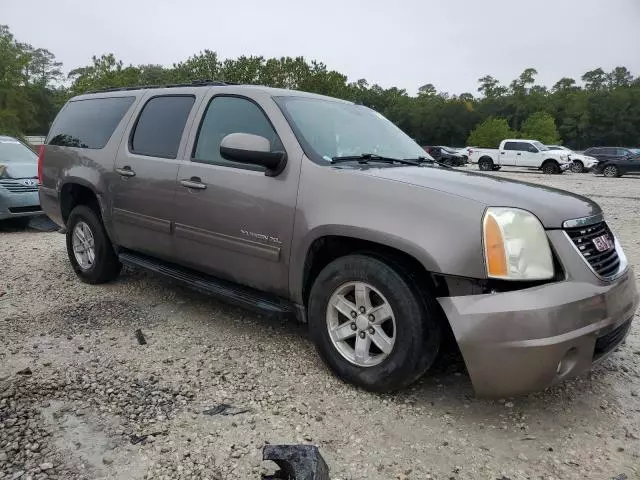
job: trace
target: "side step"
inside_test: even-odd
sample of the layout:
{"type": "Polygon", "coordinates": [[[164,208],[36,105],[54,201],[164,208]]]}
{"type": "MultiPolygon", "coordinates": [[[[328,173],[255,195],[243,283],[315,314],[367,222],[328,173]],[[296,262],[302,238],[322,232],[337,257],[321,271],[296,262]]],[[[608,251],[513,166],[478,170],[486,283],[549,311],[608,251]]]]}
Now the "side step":
{"type": "Polygon", "coordinates": [[[121,251],[118,256],[120,261],[126,265],[145,269],[185,284],[189,287],[207,294],[227,303],[241,307],[272,318],[302,320],[301,313],[295,304],[279,297],[261,292],[255,289],[217,278],[141,254],[129,251],[121,251]]]}

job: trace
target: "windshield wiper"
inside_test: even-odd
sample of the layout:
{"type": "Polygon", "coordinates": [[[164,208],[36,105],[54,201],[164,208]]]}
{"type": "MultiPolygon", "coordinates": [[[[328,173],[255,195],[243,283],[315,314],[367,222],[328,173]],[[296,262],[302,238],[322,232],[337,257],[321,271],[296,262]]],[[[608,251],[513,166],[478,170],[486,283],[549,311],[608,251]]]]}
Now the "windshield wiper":
{"type": "Polygon", "coordinates": [[[443,167],[451,169],[453,167],[444,163],[431,158],[423,157],[418,157],[414,159],[404,159],[407,161],[412,161],[421,164],[427,163],[428,164],[436,164],[443,167]]]}
{"type": "Polygon", "coordinates": [[[355,161],[362,164],[366,164],[370,162],[397,163],[409,165],[419,166],[421,162],[417,159],[402,159],[380,156],[376,154],[369,153],[365,153],[360,155],[342,156],[336,156],[331,159],[333,164],[355,161]]]}

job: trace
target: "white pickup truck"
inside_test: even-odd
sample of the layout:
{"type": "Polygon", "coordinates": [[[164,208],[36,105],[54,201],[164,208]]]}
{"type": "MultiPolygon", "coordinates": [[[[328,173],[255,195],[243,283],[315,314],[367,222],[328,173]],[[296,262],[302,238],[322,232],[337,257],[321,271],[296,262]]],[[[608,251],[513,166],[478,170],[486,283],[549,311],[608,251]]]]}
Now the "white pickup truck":
{"type": "Polygon", "coordinates": [[[566,152],[551,150],[537,140],[507,139],[501,142],[498,149],[469,148],[468,163],[477,163],[481,171],[499,170],[502,166],[510,166],[539,169],[548,174],[558,174],[570,168],[571,162],[566,152]]]}

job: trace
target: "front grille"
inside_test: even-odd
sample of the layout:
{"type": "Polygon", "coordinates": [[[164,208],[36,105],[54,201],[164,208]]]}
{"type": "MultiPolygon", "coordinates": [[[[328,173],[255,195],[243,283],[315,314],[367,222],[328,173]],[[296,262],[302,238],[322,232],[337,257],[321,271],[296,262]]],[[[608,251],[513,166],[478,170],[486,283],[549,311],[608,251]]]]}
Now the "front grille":
{"type": "Polygon", "coordinates": [[[9,212],[14,214],[23,213],[34,212],[38,212],[42,210],[40,205],[35,205],[33,206],[9,207],[9,212]]]}
{"type": "Polygon", "coordinates": [[[616,348],[624,339],[631,326],[631,319],[630,319],[607,334],[597,338],[596,340],[593,358],[595,360],[616,348]]]}
{"type": "Polygon", "coordinates": [[[620,266],[620,259],[614,244],[614,237],[605,221],[596,224],[582,227],[568,228],[565,230],[568,235],[592,269],[600,276],[606,278],[611,277],[617,273],[620,266]],[[611,247],[604,251],[599,252],[593,240],[607,234],[611,247]]]}
{"type": "Polygon", "coordinates": [[[10,192],[15,193],[37,192],[39,187],[37,181],[35,185],[25,185],[19,181],[15,180],[0,180],[0,187],[4,188],[10,192]]]}

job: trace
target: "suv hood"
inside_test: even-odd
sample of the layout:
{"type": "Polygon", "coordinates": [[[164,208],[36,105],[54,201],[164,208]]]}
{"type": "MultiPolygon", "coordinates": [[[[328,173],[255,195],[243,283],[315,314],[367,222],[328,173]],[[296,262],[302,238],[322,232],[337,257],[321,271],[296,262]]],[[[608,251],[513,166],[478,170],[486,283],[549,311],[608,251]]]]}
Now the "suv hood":
{"type": "Polygon", "coordinates": [[[359,174],[376,177],[440,191],[474,200],[487,206],[497,206],[514,207],[526,210],[536,215],[547,229],[561,229],[564,221],[594,215],[602,212],[600,206],[589,199],[563,190],[489,175],[435,167],[397,167],[395,168],[375,168],[359,170],[359,174]]]}
{"type": "Polygon", "coordinates": [[[18,179],[31,178],[37,178],[38,174],[37,169],[37,163],[4,163],[0,162],[0,178],[18,179]]]}

